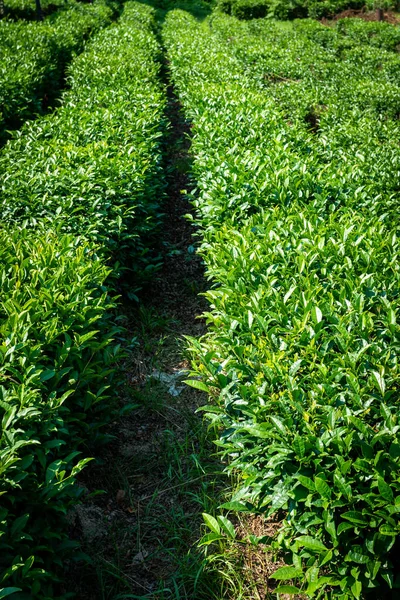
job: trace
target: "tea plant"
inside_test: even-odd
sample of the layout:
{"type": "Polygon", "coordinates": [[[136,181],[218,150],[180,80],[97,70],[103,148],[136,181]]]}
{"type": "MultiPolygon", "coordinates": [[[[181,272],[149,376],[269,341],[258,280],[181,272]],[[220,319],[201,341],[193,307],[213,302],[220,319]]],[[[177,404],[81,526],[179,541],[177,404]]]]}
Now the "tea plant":
{"type": "Polygon", "coordinates": [[[400,36],[399,27],[386,22],[368,22],[355,18],[347,18],[338,20],[333,26],[328,27],[314,20],[308,19],[294,22],[296,31],[300,31],[312,40],[325,46],[325,47],[348,48],[363,45],[367,45],[391,51],[398,51],[400,44],[400,36]]]}
{"type": "Polygon", "coordinates": [[[99,33],[88,45],[85,53],[73,61],[69,74],[71,90],[64,95],[62,107],[53,114],[26,125],[2,150],[0,160],[4,174],[1,186],[0,273],[2,292],[0,307],[0,416],[1,420],[0,455],[0,597],[51,599],[66,597],[60,591],[59,572],[67,557],[80,558],[75,544],[68,541],[66,512],[82,496],[75,477],[88,461],[89,447],[104,438],[104,427],[116,413],[116,361],[121,357],[119,343],[122,333],[115,316],[116,301],[113,286],[122,269],[116,258],[124,259],[126,268],[139,274],[141,266],[149,274],[155,267],[147,244],[157,224],[163,185],[160,170],[160,139],[164,126],[164,92],[158,80],[158,45],[153,34],[154,10],[136,3],[127,3],[119,23],[99,33]]]}
{"type": "Polygon", "coordinates": [[[247,20],[268,17],[285,20],[286,19],[300,18],[308,16],[308,12],[305,3],[301,0],[235,0],[218,0],[217,9],[230,15],[234,16],[239,19],[247,20]]]}
{"type": "Polygon", "coordinates": [[[0,21],[0,142],[6,140],[6,129],[14,129],[20,126],[22,122],[43,112],[53,102],[60,87],[63,83],[66,67],[74,54],[82,51],[85,41],[91,34],[110,23],[113,15],[112,10],[100,0],[92,5],[84,5],[73,2],[68,3],[68,10],[61,10],[41,23],[0,21]]]}
{"type": "Polygon", "coordinates": [[[352,39],[360,43],[366,43],[369,45],[398,52],[400,48],[400,38],[399,27],[386,22],[365,22],[358,19],[348,19],[341,19],[336,23],[336,28],[339,33],[352,39]]]}
{"type": "Polygon", "coordinates": [[[52,115],[27,125],[6,146],[0,156],[1,170],[7,174],[0,189],[0,219],[3,224],[24,223],[31,228],[46,222],[62,232],[83,235],[100,243],[132,272],[151,274],[156,257],[150,254],[147,238],[160,224],[160,200],[163,189],[160,153],[160,139],[163,127],[164,94],[157,79],[159,68],[157,61],[159,50],[153,34],[144,23],[135,27],[136,15],[134,11],[125,10],[119,24],[100,33],[81,55],[75,60],[68,73],[69,91],[64,95],[62,107],[52,115]],[[26,160],[28,147],[30,160],[26,160]]]}
{"type": "Polygon", "coordinates": [[[242,474],[242,486],[227,508],[285,516],[278,540],[290,565],[275,573],[282,584],[277,592],[338,599],[381,597],[388,588],[398,588],[395,565],[400,525],[398,517],[400,460],[398,424],[399,371],[397,357],[400,343],[399,308],[398,176],[399,172],[397,80],[398,56],[360,44],[339,45],[313,40],[304,32],[261,21],[246,23],[215,14],[209,23],[198,25],[190,16],[179,11],[167,16],[164,34],[173,76],[188,117],[192,120],[196,219],[203,238],[201,249],[213,287],[207,292],[209,333],[200,341],[192,340],[194,387],[208,391],[213,402],[204,409],[211,420],[222,428],[218,448],[229,461],[228,469],[242,474]]]}
{"type": "MultiPolygon", "coordinates": [[[[267,17],[282,20],[309,17],[315,19],[319,19],[322,17],[331,17],[347,9],[363,9],[366,4],[368,9],[375,9],[374,2],[367,2],[364,0],[219,0],[217,6],[219,10],[228,14],[244,20],[267,17]]],[[[399,3],[395,0],[388,0],[384,5],[385,10],[397,10],[399,3]]]]}
{"type": "MultiPolygon", "coordinates": [[[[31,0],[5,0],[4,5],[4,13],[7,18],[15,20],[20,19],[24,19],[30,21],[36,21],[38,18],[37,8],[36,3],[31,0]]],[[[74,0],[40,0],[40,4],[42,15],[45,17],[61,9],[70,8],[72,4],[75,4],[74,0]]]]}
{"type": "Polygon", "coordinates": [[[108,420],[110,410],[109,389],[115,369],[113,336],[119,331],[113,325],[109,313],[115,304],[103,286],[109,271],[98,257],[95,248],[72,236],[61,236],[55,233],[32,234],[23,230],[16,230],[11,234],[1,230],[1,282],[2,290],[0,332],[1,340],[0,411],[2,422],[0,445],[0,491],[1,495],[0,554],[0,588],[16,587],[30,593],[32,598],[55,598],[57,578],[54,573],[54,565],[61,565],[66,553],[76,547],[65,539],[66,522],[65,515],[70,504],[78,499],[82,491],[74,485],[75,477],[88,460],[82,453],[88,439],[94,440],[100,427],[108,420]]]}
{"type": "MultiPolygon", "coordinates": [[[[37,12],[36,3],[29,0],[5,0],[4,5],[4,13],[9,18],[16,19],[37,20],[38,17],[37,12]]],[[[46,16],[62,8],[67,8],[70,4],[70,0],[40,0],[42,15],[46,16]]]]}

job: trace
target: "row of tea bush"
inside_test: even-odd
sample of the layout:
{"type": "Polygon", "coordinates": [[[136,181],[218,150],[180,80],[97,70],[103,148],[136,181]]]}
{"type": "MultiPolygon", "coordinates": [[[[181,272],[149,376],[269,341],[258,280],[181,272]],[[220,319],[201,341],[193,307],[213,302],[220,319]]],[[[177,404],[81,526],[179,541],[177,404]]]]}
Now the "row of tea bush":
{"type": "Polygon", "coordinates": [[[218,0],[217,6],[219,10],[240,19],[246,20],[266,17],[283,20],[309,17],[315,19],[326,18],[330,18],[346,10],[376,10],[377,5],[387,10],[398,10],[399,6],[398,0],[383,0],[378,3],[374,0],[218,0]]]}
{"type": "Polygon", "coordinates": [[[319,44],[331,49],[347,49],[361,45],[368,45],[372,47],[381,48],[385,50],[396,52],[400,49],[400,27],[391,24],[386,22],[370,21],[364,21],[358,18],[344,18],[337,21],[328,26],[311,19],[297,20],[293,23],[296,31],[300,32],[319,44]]]}
{"type": "Polygon", "coordinates": [[[67,511],[83,493],[75,478],[87,462],[90,448],[104,437],[103,427],[116,415],[116,371],[122,333],[115,312],[116,299],[113,286],[122,269],[134,273],[155,268],[147,246],[159,223],[159,205],[163,192],[161,168],[161,138],[164,128],[165,93],[159,81],[159,47],[152,31],[155,11],[136,2],[127,2],[121,20],[96,35],[68,71],[70,90],[64,94],[62,105],[55,113],[27,124],[0,152],[2,177],[0,193],[0,277],[2,292],[0,303],[0,497],[0,597],[12,596],[14,600],[63,598],[58,577],[67,557],[78,559],[76,545],[67,538],[67,511]]]}
{"type": "Polygon", "coordinates": [[[26,120],[44,112],[54,101],[64,81],[65,69],[75,53],[81,52],[88,37],[103,27],[110,24],[113,17],[113,10],[100,0],[90,5],[84,5],[72,0],[68,5],[68,9],[59,11],[49,17],[43,22],[30,23],[25,21],[0,20],[0,143],[6,141],[6,129],[16,129],[26,120]]]}
{"type": "Polygon", "coordinates": [[[400,255],[398,210],[399,146],[399,56],[362,44],[341,48],[311,39],[307,33],[266,21],[241,22],[231,17],[214,15],[201,25],[181,10],[168,14],[164,34],[173,79],[192,128],[193,176],[197,186],[193,200],[202,237],[201,251],[212,286],[209,292],[208,333],[200,341],[192,340],[194,386],[209,392],[211,403],[203,410],[221,430],[217,448],[228,462],[228,470],[241,474],[239,488],[226,508],[278,516],[283,523],[277,538],[288,564],[274,574],[281,584],[277,592],[341,600],[379,597],[399,585],[396,566],[400,528],[400,444],[398,414],[400,327],[400,255]]]}

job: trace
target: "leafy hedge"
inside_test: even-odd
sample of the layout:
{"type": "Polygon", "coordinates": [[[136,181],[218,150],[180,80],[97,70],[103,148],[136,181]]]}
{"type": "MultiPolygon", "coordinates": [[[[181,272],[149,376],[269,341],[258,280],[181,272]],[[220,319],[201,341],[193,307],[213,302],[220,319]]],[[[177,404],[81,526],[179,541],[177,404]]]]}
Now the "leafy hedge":
{"type": "MultiPolygon", "coordinates": [[[[16,19],[37,20],[37,16],[36,3],[31,0],[5,0],[4,7],[5,16],[10,19],[16,19]]],[[[48,15],[62,8],[67,8],[71,1],[72,0],[41,0],[42,15],[48,15]]]]}
{"type": "Polygon", "coordinates": [[[2,151],[0,160],[3,177],[1,193],[0,274],[2,293],[0,304],[0,367],[1,377],[0,417],[2,421],[0,444],[0,597],[12,596],[13,600],[62,598],[58,576],[66,558],[76,546],[67,539],[66,511],[81,496],[75,477],[86,463],[90,445],[103,438],[102,428],[115,414],[115,377],[120,329],[115,323],[113,284],[121,269],[115,258],[124,256],[126,267],[135,270],[150,264],[144,243],[159,221],[153,217],[161,197],[160,136],[164,126],[164,94],[158,79],[158,47],[151,29],[155,13],[150,8],[129,1],[119,23],[99,33],[88,45],[86,51],[72,63],[69,73],[71,90],[65,94],[62,107],[50,116],[26,125],[2,151]]]}
{"type": "Polygon", "coordinates": [[[158,153],[161,132],[160,121],[164,103],[164,95],[157,80],[159,48],[147,24],[140,29],[135,27],[136,13],[125,10],[121,24],[100,34],[74,62],[68,73],[68,82],[71,89],[64,95],[62,108],[43,119],[29,123],[7,144],[0,156],[0,169],[7,174],[0,188],[0,220],[3,224],[24,223],[35,226],[38,220],[49,223],[63,232],[81,235],[99,242],[129,269],[138,273],[147,267],[151,273],[154,257],[148,256],[146,236],[152,233],[160,221],[159,203],[163,187],[160,159],[158,153]],[[132,261],[132,249],[135,248],[135,261],[132,261]],[[30,160],[26,160],[28,149],[30,160]]]}
{"type": "Polygon", "coordinates": [[[217,9],[223,12],[233,16],[239,19],[247,20],[267,17],[271,17],[284,20],[289,19],[306,17],[308,13],[307,9],[302,0],[218,0],[217,9]]]}
{"type": "MultiPolygon", "coordinates": [[[[235,17],[246,20],[258,18],[269,17],[276,19],[291,19],[308,17],[316,19],[324,17],[331,17],[345,10],[352,9],[363,9],[366,5],[368,9],[374,9],[376,4],[373,0],[264,0],[218,0],[217,6],[219,10],[235,17]]],[[[379,3],[387,10],[391,9],[398,10],[398,5],[397,0],[387,0],[379,3]]]]}
{"type": "Polygon", "coordinates": [[[109,272],[96,254],[96,249],[79,239],[52,233],[34,234],[18,230],[10,234],[3,230],[1,234],[1,273],[2,289],[0,330],[1,338],[1,390],[0,412],[2,419],[0,446],[0,490],[2,500],[0,511],[0,594],[5,598],[7,590],[22,591],[26,594],[12,594],[16,600],[28,598],[56,598],[58,578],[54,572],[56,566],[61,567],[67,553],[76,547],[65,538],[67,508],[80,497],[80,490],[74,484],[76,475],[87,462],[82,453],[88,439],[95,437],[99,428],[108,418],[109,402],[107,396],[115,366],[112,339],[116,331],[106,313],[115,306],[103,285],[109,272]]]}
{"type": "Polygon", "coordinates": [[[168,15],[164,34],[173,76],[188,117],[193,122],[193,173],[198,189],[194,202],[203,238],[201,250],[213,286],[209,292],[208,333],[200,342],[192,341],[194,385],[209,391],[213,403],[205,409],[209,417],[222,428],[218,448],[229,461],[229,469],[241,473],[241,486],[227,508],[254,511],[268,516],[278,512],[285,518],[278,539],[290,565],[274,574],[282,583],[279,592],[337,599],[383,596],[389,588],[400,587],[395,566],[400,529],[400,443],[398,417],[400,327],[399,323],[400,283],[398,226],[399,124],[398,56],[363,45],[337,48],[315,42],[302,33],[266,22],[242,22],[218,15],[201,26],[185,13],[176,12],[168,15]]]}
{"type": "MultiPolygon", "coordinates": [[[[334,25],[328,27],[314,20],[308,19],[294,21],[294,27],[296,31],[302,34],[323,47],[337,53],[343,50],[358,47],[361,45],[396,52],[400,46],[400,28],[385,22],[366,22],[356,18],[339,19],[334,25]]],[[[378,61],[382,54],[378,51],[375,55],[378,61]]]]}
{"type": "Polygon", "coordinates": [[[380,48],[398,52],[400,49],[400,28],[387,22],[363,22],[359,19],[352,19],[348,18],[339,20],[336,25],[337,31],[341,34],[350,38],[358,43],[363,43],[380,48]]]}
{"type": "Polygon", "coordinates": [[[82,51],[86,38],[111,22],[113,10],[100,0],[92,5],[85,5],[70,1],[68,10],[61,10],[42,23],[0,21],[0,142],[4,141],[7,129],[14,129],[20,126],[22,122],[41,113],[53,102],[64,79],[65,68],[74,54],[82,51]]]}

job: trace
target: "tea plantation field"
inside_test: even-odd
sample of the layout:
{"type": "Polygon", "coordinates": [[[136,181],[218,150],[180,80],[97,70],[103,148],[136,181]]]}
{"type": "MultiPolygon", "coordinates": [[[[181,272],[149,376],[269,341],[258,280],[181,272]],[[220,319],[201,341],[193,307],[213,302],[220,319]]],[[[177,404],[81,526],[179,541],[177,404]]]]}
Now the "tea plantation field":
{"type": "Polygon", "coordinates": [[[65,70],[73,55],[82,51],[84,42],[91,34],[111,23],[113,12],[112,8],[101,2],[90,6],[71,1],[66,7],[50,16],[42,23],[19,20],[0,20],[0,143],[4,141],[6,130],[17,128],[27,119],[44,112],[55,99],[65,76],[65,70]]]}
{"type": "MultiPolygon", "coordinates": [[[[64,565],[85,557],[69,533],[69,509],[83,500],[78,475],[107,440],[108,425],[124,413],[117,390],[124,384],[124,364],[132,351],[120,321],[128,302],[139,303],[141,290],[159,272],[168,171],[171,89],[190,128],[190,170],[193,231],[208,283],[207,334],[186,341],[192,367],[186,383],[204,393],[204,414],[217,436],[216,449],[237,486],[220,509],[225,517],[206,516],[207,534],[201,542],[212,552],[213,545],[235,537],[235,514],[278,518],[279,564],[271,578],[278,582],[268,598],[381,599],[400,597],[400,433],[399,426],[400,272],[399,210],[400,152],[400,27],[350,18],[326,24],[307,18],[290,21],[244,18],[231,7],[216,5],[205,19],[195,18],[191,5],[151,7],[141,2],[81,4],[72,0],[50,6],[43,22],[35,22],[26,1],[13,0],[0,24],[0,194],[0,598],[49,600],[70,598],[64,565]]],[[[300,3],[307,17],[311,5],[300,3]]]]}

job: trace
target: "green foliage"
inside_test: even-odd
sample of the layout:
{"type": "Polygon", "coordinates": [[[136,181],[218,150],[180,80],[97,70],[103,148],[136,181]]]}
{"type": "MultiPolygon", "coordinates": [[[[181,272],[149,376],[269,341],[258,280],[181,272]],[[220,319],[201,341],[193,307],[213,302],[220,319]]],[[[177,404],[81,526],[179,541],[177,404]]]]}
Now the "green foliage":
{"type": "MultiPolygon", "coordinates": [[[[308,19],[295,21],[293,25],[296,31],[304,35],[313,41],[327,49],[337,54],[344,50],[352,48],[356,48],[362,45],[369,46],[372,48],[380,48],[389,51],[397,51],[400,44],[400,28],[385,22],[368,22],[355,18],[345,18],[337,21],[334,25],[328,27],[314,20],[308,19]]],[[[379,68],[379,60],[381,56],[387,57],[387,55],[376,52],[377,68],[379,68]]],[[[365,57],[368,58],[368,52],[365,57]]]]}
{"type": "Polygon", "coordinates": [[[48,117],[27,124],[5,147],[0,157],[0,167],[7,175],[3,180],[0,191],[0,219],[3,224],[25,223],[32,227],[45,222],[63,232],[81,235],[101,243],[113,257],[138,275],[150,275],[154,268],[154,257],[149,254],[148,237],[160,223],[160,200],[163,189],[160,155],[160,137],[162,133],[162,113],[165,102],[163,91],[157,79],[159,68],[157,61],[159,49],[147,23],[136,26],[136,12],[126,9],[120,23],[101,32],[74,62],[68,72],[69,91],[64,95],[62,107],[48,117]]]}
{"type": "Polygon", "coordinates": [[[240,19],[247,20],[268,17],[285,20],[286,19],[298,18],[307,16],[307,10],[304,4],[301,0],[219,0],[217,7],[221,11],[240,19]]]}
{"type": "Polygon", "coordinates": [[[56,598],[54,565],[61,566],[65,552],[75,548],[65,539],[66,517],[68,506],[79,498],[80,490],[74,485],[75,477],[88,460],[79,458],[86,441],[95,439],[99,429],[109,418],[110,404],[107,391],[113,379],[115,358],[112,338],[118,332],[107,315],[114,305],[103,285],[109,271],[87,243],[77,238],[50,233],[39,235],[17,230],[11,234],[3,230],[0,234],[1,246],[1,287],[0,352],[1,360],[0,417],[3,421],[0,442],[0,493],[2,498],[0,513],[0,588],[12,584],[31,593],[32,598],[56,598]]]}
{"type": "Polygon", "coordinates": [[[160,12],[159,17],[163,18],[162,14],[166,11],[177,9],[188,11],[198,19],[202,19],[211,13],[214,4],[214,0],[156,0],[155,4],[160,12]]]}
{"type": "MultiPolygon", "coordinates": [[[[5,0],[4,5],[5,15],[10,19],[16,19],[37,20],[37,16],[36,3],[32,0],[5,0]]],[[[74,0],[49,0],[41,0],[42,15],[48,15],[63,8],[67,8],[71,4],[75,4],[74,0]]]]}
{"type": "Polygon", "coordinates": [[[340,19],[336,24],[336,28],[339,33],[350,38],[356,42],[363,43],[376,47],[394,51],[399,51],[400,47],[400,28],[389,23],[385,22],[364,22],[359,19],[348,19],[340,19]]]}
{"type": "MultiPolygon", "coordinates": [[[[219,10],[228,14],[244,20],[267,17],[275,19],[291,19],[308,17],[316,19],[324,17],[331,17],[347,9],[361,9],[366,5],[371,10],[377,8],[375,0],[368,2],[364,0],[219,0],[217,5],[219,10]]],[[[397,8],[397,0],[387,0],[384,2],[378,4],[387,10],[397,8]]]]}
{"type": "Polygon", "coordinates": [[[385,11],[388,10],[392,10],[398,12],[400,7],[399,0],[366,0],[365,5],[368,10],[372,10],[376,11],[377,9],[381,9],[385,11]]]}
{"type": "Polygon", "coordinates": [[[135,3],[127,3],[120,22],[98,34],[69,69],[70,90],[65,94],[61,108],[49,116],[26,125],[3,149],[0,156],[3,177],[1,186],[0,275],[2,294],[0,305],[0,497],[0,597],[12,595],[15,600],[61,598],[58,575],[68,556],[79,557],[74,544],[67,540],[66,510],[82,495],[75,477],[86,464],[89,446],[104,438],[103,428],[115,414],[116,390],[116,362],[120,356],[121,329],[115,323],[115,279],[120,273],[119,258],[135,273],[147,267],[147,275],[156,268],[147,251],[146,241],[160,220],[154,216],[162,194],[159,139],[164,125],[164,93],[158,79],[158,46],[153,35],[154,10],[135,3]]]}
{"type": "Polygon", "coordinates": [[[0,21],[0,142],[5,140],[6,129],[15,129],[24,121],[41,113],[53,102],[63,81],[66,67],[74,54],[82,51],[86,39],[93,33],[111,22],[113,11],[100,0],[91,6],[70,2],[67,10],[61,10],[41,23],[0,21]]]}
{"type": "MultiPolygon", "coordinates": [[[[317,19],[324,17],[331,17],[347,9],[360,9],[364,7],[367,2],[364,0],[306,0],[307,14],[309,17],[317,19]]],[[[396,2],[391,2],[391,6],[393,6],[396,2]]]]}
{"type": "Polygon", "coordinates": [[[268,516],[280,510],[285,517],[279,538],[292,570],[277,573],[283,594],[299,589],[309,597],[348,599],[371,593],[374,599],[397,585],[395,563],[400,531],[400,446],[398,413],[400,326],[398,209],[399,137],[399,57],[393,53],[342,39],[336,31],[319,29],[314,40],[303,27],[285,28],[266,21],[240,22],[230,17],[214,15],[210,23],[199,25],[180,11],[168,15],[164,34],[173,76],[188,117],[192,120],[196,219],[203,238],[201,249],[213,287],[209,292],[208,333],[201,341],[192,340],[194,385],[209,390],[213,403],[204,410],[221,431],[218,447],[229,463],[228,469],[242,474],[242,484],[233,501],[268,516]]]}

